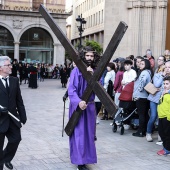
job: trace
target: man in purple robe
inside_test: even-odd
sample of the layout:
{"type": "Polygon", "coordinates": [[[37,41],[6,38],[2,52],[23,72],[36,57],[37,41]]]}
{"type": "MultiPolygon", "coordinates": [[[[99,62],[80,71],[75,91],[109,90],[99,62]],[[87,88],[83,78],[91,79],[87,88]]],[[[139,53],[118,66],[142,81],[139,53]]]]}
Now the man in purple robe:
{"type": "MultiPolygon", "coordinates": [[[[69,113],[69,117],[72,117],[71,116],[76,109],[78,105],[83,111],[78,123],[74,130],[73,134],[70,137],[70,153],[71,163],[76,164],[77,166],[77,170],[88,170],[86,164],[90,164],[97,163],[97,158],[95,145],[96,117],[96,112],[94,98],[95,98],[95,94],[93,93],[90,98],[88,102],[82,101],[81,98],[87,86],[87,82],[78,68],[79,67],[75,67],[72,71],[70,76],[70,80],[68,90],[68,95],[70,100],[69,113]]],[[[88,46],[83,49],[80,53],[80,55],[83,60],[87,65],[87,71],[93,72],[95,68],[97,62],[99,58],[99,56],[92,48],[88,46]]]]}

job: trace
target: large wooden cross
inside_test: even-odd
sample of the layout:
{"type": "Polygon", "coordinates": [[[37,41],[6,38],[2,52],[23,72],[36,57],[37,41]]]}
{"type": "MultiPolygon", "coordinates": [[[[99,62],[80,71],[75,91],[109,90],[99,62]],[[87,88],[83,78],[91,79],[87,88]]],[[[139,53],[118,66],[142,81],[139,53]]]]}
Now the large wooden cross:
{"type": "MultiPolygon", "coordinates": [[[[125,22],[120,22],[106,49],[100,61],[97,66],[97,68],[93,74],[87,71],[87,67],[81,59],[77,51],[73,46],[59,27],[52,17],[44,7],[43,5],[40,5],[39,11],[52,30],[59,40],[65,49],[69,54],[72,58],[76,65],[79,69],[86,80],[88,85],[83,94],[81,99],[87,102],[88,102],[89,99],[93,91],[97,96],[105,107],[106,110],[110,113],[116,114],[117,107],[111,98],[107,93],[101,84],[98,82],[102,75],[110,60],[117,48],[122,38],[128,27],[125,22]]],[[[75,110],[65,128],[65,131],[68,136],[70,136],[74,130],[74,129],[78,122],[81,115],[82,111],[78,106],[76,110],[75,110]]]]}

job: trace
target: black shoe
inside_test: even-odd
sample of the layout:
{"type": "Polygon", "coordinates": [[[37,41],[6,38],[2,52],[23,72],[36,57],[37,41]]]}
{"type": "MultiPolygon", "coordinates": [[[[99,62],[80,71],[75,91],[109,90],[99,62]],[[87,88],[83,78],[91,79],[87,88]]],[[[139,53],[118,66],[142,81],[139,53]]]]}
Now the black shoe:
{"type": "Polygon", "coordinates": [[[97,141],[97,137],[95,135],[94,140],[95,141],[97,141]]]}
{"type": "Polygon", "coordinates": [[[146,135],[144,133],[140,132],[135,132],[137,133],[133,133],[132,136],[139,137],[144,137],[146,135]]]}
{"type": "Polygon", "coordinates": [[[78,165],[77,170],[90,170],[85,166],[87,165],[78,165]]]}
{"type": "Polygon", "coordinates": [[[108,117],[107,116],[103,116],[100,120],[108,120],[108,117]]]}
{"type": "Polygon", "coordinates": [[[110,117],[107,119],[112,120],[113,120],[113,117],[110,117]]]}
{"type": "Polygon", "coordinates": [[[8,169],[13,169],[13,164],[12,166],[11,162],[6,162],[5,165],[8,169]]]}

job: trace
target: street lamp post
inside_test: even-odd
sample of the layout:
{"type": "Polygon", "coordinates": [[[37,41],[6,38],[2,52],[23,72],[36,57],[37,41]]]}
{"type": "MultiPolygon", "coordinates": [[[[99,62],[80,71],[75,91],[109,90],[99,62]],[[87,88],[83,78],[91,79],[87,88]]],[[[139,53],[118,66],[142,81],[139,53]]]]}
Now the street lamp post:
{"type": "Polygon", "coordinates": [[[85,28],[84,29],[84,24],[86,24],[86,22],[84,18],[82,18],[82,13],[81,16],[79,14],[77,19],[76,17],[76,21],[79,22],[79,26],[77,26],[79,33],[80,36],[79,41],[80,39],[79,49],[81,49],[82,45],[82,40],[81,42],[82,38],[82,34],[85,28]]]}

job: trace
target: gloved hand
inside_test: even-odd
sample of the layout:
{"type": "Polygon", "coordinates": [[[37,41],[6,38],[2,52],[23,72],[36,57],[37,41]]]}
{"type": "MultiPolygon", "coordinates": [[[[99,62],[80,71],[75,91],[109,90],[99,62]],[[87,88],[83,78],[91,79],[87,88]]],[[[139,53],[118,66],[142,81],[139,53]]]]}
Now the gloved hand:
{"type": "Polygon", "coordinates": [[[21,121],[24,125],[25,124],[27,120],[28,119],[25,119],[21,121]]]}
{"type": "Polygon", "coordinates": [[[0,115],[3,114],[7,114],[8,112],[7,108],[5,107],[1,108],[3,107],[0,107],[0,115]]]}
{"type": "Polygon", "coordinates": [[[68,91],[66,91],[65,95],[63,97],[63,102],[65,102],[68,96],[68,91]]]}
{"type": "Polygon", "coordinates": [[[63,97],[63,102],[65,102],[67,98],[67,96],[65,94],[63,97]]]}
{"type": "Polygon", "coordinates": [[[24,124],[25,124],[27,120],[27,116],[25,115],[20,115],[20,121],[24,124]]]}

